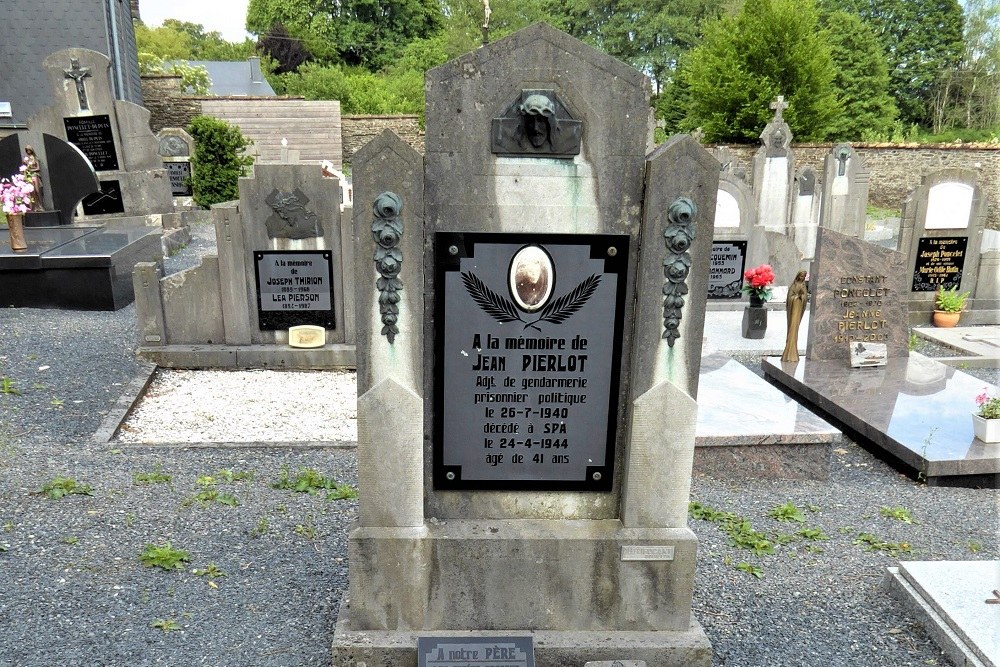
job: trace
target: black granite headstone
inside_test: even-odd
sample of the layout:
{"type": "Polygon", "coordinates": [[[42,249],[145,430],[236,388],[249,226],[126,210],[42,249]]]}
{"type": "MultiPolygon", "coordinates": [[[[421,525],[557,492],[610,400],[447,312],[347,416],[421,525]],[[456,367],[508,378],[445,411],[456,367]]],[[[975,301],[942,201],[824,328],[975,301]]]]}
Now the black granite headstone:
{"type": "Polygon", "coordinates": [[[17,173],[21,164],[22,156],[18,135],[12,134],[8,136],[0,139],[0,176],[5,178],[17,173]]]}
{"type": "Polygon", "coordinates": [[[968,241],[968,237],[925,237],[919,238],[911,291],[916,292],[932,292],[942,288],[948,291],[961,283],[968,241]]]}
{"type": "Polygon", "coordinates": [[[100,190],[83,199],[83,211],[85,215],[100,215],[124,213],[124,204],[119,180],[111,180],[107,181],[100,181],[100,190]]]}
{"type": "Polygon", "coordinates": [[[68,140],[79,148],[90,161],[96,171],[113,171],[118,170],[119,166],[109,114],[99,115],[63,118],[68,140]]]}
{"type": "Polygon", "coordinates": [[[45,165],[48,169],[49,181],[46,186],[52,199],[53,209],[59,211],[61,224],[70,224],[77,206],[86,196],[100,191],[100,184],[92,165],[78,147],[58,137],[48,134],[43,134],[44,155],[45,165]]]}

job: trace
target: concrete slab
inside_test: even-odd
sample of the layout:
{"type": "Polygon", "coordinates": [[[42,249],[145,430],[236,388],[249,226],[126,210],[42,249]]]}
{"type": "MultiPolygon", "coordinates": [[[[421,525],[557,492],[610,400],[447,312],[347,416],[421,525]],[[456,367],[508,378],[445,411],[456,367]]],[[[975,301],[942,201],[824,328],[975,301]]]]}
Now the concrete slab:
{"type": "Polygon", "coordinates": [[[909,358],[890,358],[886,367],[854,369],[839,361],[800,360],[796,363],[783,363],[777,358],[766,358],[763,363],[764,374],[798,399],[830,418],[835,425],[849,432],[860,441],[881,450],[932,485],[965,485],[1000,488],[1000,443],[987,444],[974,437],[971,415],[975,406],[974,397],[984,389],[981,380],[919,354],[911,353],[909,358]]]}
{"type": "Polygon", "coordinates": [[[740,363],[721,352],[702,357],[701,371],[698,394],[698,413],[694,469],[696,473],[726,478],[754,477],[827,479],[832,446],[841,441],[841,432],[740,363]]]}
{"type": "Polygon", "coordinates": [[[918,327],[914,329],[918,336],[954,348],[971,356],[979,356],[1000,361],[1000,325],[987,325],[985,326],[945,328],[933,327],[918,327]]]}
{"type": "Polygon", "coordinates": [[[907,604],[934,639],[956,665],[996,667],[1000,664],[1000,599],[1000,561],[926,561],[900,562],[898,568],[889,568],[889,586],[895,596],[907,604]]]}

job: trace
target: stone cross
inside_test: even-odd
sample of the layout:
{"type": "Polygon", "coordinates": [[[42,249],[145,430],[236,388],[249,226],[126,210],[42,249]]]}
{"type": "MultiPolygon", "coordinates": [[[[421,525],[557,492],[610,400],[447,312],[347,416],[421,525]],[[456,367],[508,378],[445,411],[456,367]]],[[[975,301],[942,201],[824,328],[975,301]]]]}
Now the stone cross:
{"type": "Polygon", "coordinates": [[[482,26],[483,42],[482,41],[483,46],[487,46],[489,43],[489,25],[491,14],[491,9],[489,0],[483,0],[484,12],[484,22],[482,26]]]}
{"type": "Polygon", "coordinates": [[[700,144],[704,142],[705,134],[701,127],[697,127],[696,129],[691,132],[691,136],[700,144]]]}
{"type": "Polygon", "coordinates": [[[81,111],[89,110],[89,107],[86,90],[83,79],[91,76],[91,72],[90,68],[81,68],[78,58],[71,58],[71,68],[68,70],[64,70],[65,78],[72,79],[75,81],[78,98],[81,111]]]}
{"type": "Polygon", "coordinates": [[[776,99],[769,105],[771,109],[775,110],[775,115],[774,120],[783,120],[782,113],[784,109],[788,108],[788,105],[785,101],[783,95],[778,95],[776,99]]]}

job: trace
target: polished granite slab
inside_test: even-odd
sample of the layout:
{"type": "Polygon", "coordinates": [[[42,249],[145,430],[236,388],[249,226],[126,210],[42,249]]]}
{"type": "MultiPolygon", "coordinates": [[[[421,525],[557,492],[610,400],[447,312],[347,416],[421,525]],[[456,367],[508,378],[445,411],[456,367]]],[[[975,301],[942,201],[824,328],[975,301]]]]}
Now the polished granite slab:
{"type": "Polygon", "coordinates": [[[924,561],[900,562],[898,568],[890,568],[889,586],[895,595],[906,603],[935,641],[956,664],[996,667],[1000,664],[1000,599],[997,592],[1000,588],[1000,561],[924,561]]]}
{"type": "Polygon", "coordinates": [[[974,437],[971,415],[975,407],[974,397],[986,386],[984,382],[949,366],[912,352],[908,357],[890,358],[886,367],[853,369],[841,361],[801,360],[795,363],[786,363],[775,357],[766,358],[762,365],[766,376],[803,402],[830,417],[832,422],[884,451],[915,475],[926,477],[928,484],[970,485],[1000,488],[1000,444],[987,444],[974,437]]]}
{"type": "Polygon", "coordinates": [[[827,479],[832,445],[840,442],[841,432],[792,399],[742,364],[722,353],[714,353],[702,357],[698,394],[698,416],[696,434],[695,472],[724,477],[752,476],[757,477],[827,479]]]}
{"type": "Polygon", "coordinates": [[[9,233],[6,228],[0,230],[0,306],[77,309],[82,310],[116,310],[132,302],[134,297],[131,275],[137,262],[156,262],[162,260],[161,231],[159,227],[102,227],[74,226],[24,228],[27,250],[14,252],[10,246],[9,233]]]}

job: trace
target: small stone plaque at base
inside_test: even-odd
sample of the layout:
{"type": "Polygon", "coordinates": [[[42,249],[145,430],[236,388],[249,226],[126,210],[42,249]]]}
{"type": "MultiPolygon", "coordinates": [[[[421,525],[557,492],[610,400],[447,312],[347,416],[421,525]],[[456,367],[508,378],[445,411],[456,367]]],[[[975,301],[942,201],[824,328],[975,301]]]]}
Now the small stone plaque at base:
{"type": "Polygon", "coordinates": [[[325,330],[322,326],[308,325],[301,325],[288,328],[288,345],[295,348],[318,348],[325,346],[325,330]]]}
{"type": "Polygon", "coordinates": [[[475,637],[465,636],[463,637],[419,637],[417,651],[418,667],[534,667],[533,639],[529,636],[517,636],[475,637]]]}
{"type": "Polygon", "coordinates": [[[849,344],[849,351],[851,366],[855,368],[885,366],[887,362],[887,345],[878,343],[865,343],[857,342],[849,344]]]}

